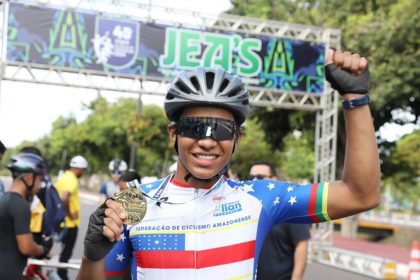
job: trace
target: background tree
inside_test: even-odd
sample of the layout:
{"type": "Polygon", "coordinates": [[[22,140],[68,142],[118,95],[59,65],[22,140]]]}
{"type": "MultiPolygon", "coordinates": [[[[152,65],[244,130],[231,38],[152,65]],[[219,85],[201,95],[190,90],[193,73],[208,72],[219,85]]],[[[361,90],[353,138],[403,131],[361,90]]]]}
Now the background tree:
{"type": "MultiPolygon", "coordinates": [[[[347,1],[331,0],[245,0],[232,0],[233,7],[230,13],[254,17],[327,27],[336,28],[342,30],[342,49],[360,53],[369,59],[373,80],[373,84],[370,94],[373,100],[371,107],[376,131],[386,123],[406,124],[419,122],[420,104],[420,78],[420,68],[417,64],[420,59],[419,39],[420,23],[419,2],[415,0],[351,0],[347,1]],[[406,114],[395,114],[402,111],[406,114]]],[[[264,109],[258,109],[255,114],[261,122],[270,144],[275,149],[281,148],[283,137],[295,129],[291,123],[291,116],[303,113],[294,111],[280,110],[273,110],[268,112],[264,109]],[[275,129],[280,125],[281,129],[275,129]]],[[[342,112],[339,116],[338,149],[337,155],[344,155],[344,122],[342,112]]],[[[381,160],[386,165],[388,161],[387,154],[393,143],[389,143],[384,139],[380,139],[381,160]]],[[[313,121],[302,123],[304,129],[310,129],[313,121]]],[[[337,159],[337,172],[341,172],[342,159],[337,159]]]]}

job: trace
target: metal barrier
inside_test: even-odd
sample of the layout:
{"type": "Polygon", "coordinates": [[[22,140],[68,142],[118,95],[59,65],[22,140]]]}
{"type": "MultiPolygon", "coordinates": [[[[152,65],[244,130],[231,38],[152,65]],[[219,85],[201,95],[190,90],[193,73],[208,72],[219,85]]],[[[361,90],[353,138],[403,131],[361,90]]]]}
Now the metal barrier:
{"type": "MultiPolygon", "coordinates": [[[[407,273],[407,267],[402,267],[393,260],[368,255],[348,250],[341,249],[328,245],[310,242],[308,257],[308,262],[315,262],[356,273],[378,279],[396,279],[405,277],[407,273]]],[[[80,263],[61,263],[55,260],[46,260],[28,259],[28,265],[33,264],[48,268],[61,268],[79,270],[80,268],[80,263]]]]}
{"type": "Polygon", "coordinates": [[[32,264],[34,265],[38,265],[43,267],[58,268],[71,269],[75,270],[79,270],[80,268],[80,263],[64,263],[58,262],[54,260],[44,260],[32,259],[28,259],[28,265],[32,264]]]}
{"type": "Polygon", "coordinates": [[[310,243],[309,250],[309,261],[311,261],[327,265],[337,268],[349,271],[378,279],[397,279],[397,266],[396,262],[392,260],[364,254],[352,251],[341,249],[335,247],[323,245],[322,244],[310,243]]]}

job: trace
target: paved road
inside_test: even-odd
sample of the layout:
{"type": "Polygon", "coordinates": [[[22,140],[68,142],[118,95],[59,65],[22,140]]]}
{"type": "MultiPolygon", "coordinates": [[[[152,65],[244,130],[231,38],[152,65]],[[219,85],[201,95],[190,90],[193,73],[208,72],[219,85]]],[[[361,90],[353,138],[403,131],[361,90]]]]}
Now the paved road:
{"type": "MultiPolygon", "coordinates": [[[[304,278],[303,280],[316,280],[320,279],[325,280],[333,279],[348,280],[369,280],[374,279],[357,274],[337,269],[327,266],[320,264],[314,263],[310,263],[307,267],[304,278]]],[[[97,203],[91,199],[87,199],[83,197],[81,199],[82,214],[81,212],[81,224],[75,248],[73,252],[73,259],[80,259],[82,255],[83,249],[83,239],[85,235],[88,220],[89,216],[97,207],[97,203]]],[[[69,273],[70,279],[75,279],[77,272],[72,269],[69,273]]],[[[57,254],[59,250],[58,246],[55,245],[52,252],[57,254]]]]}

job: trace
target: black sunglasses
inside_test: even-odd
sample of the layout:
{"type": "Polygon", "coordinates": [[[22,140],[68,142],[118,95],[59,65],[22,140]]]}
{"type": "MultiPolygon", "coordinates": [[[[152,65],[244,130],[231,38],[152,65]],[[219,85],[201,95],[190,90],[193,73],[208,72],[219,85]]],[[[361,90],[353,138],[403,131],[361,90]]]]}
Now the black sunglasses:
{"type": "Polygon", "coordinates": [[[175,123],[176,133],[177,135],[196,139],[200,139],[208,137],[221,141],[226,140],[232,140],[236,139],[238,129],[235,121],[217,118],[201,117],[187,117],[181,119],[175,123]]]}
{"type": "Polygon", "coordinates": [[[267,175],[257,174],[255,175],[251,175],[249,176],[249,180],[255,180],[253,179],[261,180],[271,177],[267,175]]]}

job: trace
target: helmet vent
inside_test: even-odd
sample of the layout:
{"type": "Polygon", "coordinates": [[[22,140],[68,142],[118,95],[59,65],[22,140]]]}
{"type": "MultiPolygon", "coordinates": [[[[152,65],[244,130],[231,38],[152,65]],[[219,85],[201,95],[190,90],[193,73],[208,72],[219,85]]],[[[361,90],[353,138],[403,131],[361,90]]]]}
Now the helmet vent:
{"type": "Polygon", "coordinates": [[[191,93],[191,91],[189,87],[185,85],[182,81],[178,80],[175,84],[176,87],[182,92],[189,94],[191,93]]]}
{"type": "Polygon", "coordinates": [[[244,87],[241,86],[237,87],[229,92],[228,97],[232,97],[237,96],[242,90],[243,92],[243,88],[244,87]]]}
{"type": "Polygon", "coordinates": [[[215,75],[214,72],[207,72],[206,75],[206,83],[207,89],[211,89],[213,88],[215,75]]]}
{"type": "Polygon", "coordinates": [[[195,87],[196,91],[199,91],[200,87],[198,80],[196,76],[192,76],[190,79],[191,82],[194,87],[195,87]]]}
{"type": "Polygon", "coordinates": [[[219,92],[223,92],[228,85],[229,84],[229,80],[228,79],[224,79],[223,82],[222,82],[220,87],[219,92]]]}

